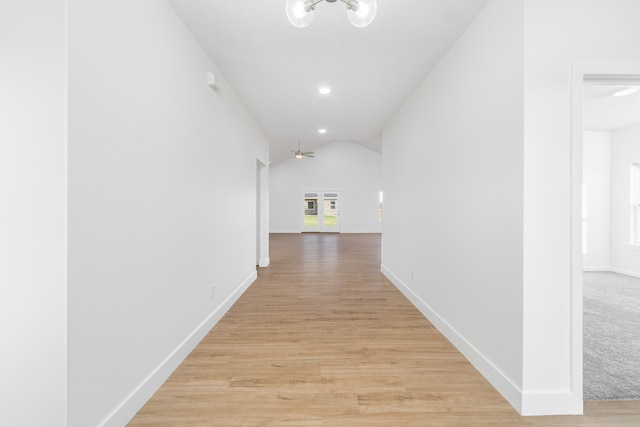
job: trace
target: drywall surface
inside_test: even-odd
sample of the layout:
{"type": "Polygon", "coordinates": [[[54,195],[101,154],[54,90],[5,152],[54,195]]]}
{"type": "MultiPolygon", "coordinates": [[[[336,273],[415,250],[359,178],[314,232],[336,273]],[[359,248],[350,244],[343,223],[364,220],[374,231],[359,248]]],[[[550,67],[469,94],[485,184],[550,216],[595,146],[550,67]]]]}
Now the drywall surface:
{"type": "Polygon", "coordinates": [[[315,158],[291,159],[275,165],[270,169],[270,232],[301,232],[303,227],[304,202],[303,197],[305,191],[316,190],[340,191],[340,231],[349,233],[368,232],[381,232],[382,225],[379,219],[379,199],[382,188],[382,162],[381,155],[358,144],[347,141],[337,141],[315,149],[315,158]]]}
{"type": "Polygon", "coordinates": [[[66,2],[62,0],[39,0],[27,2],[11,0],[0,2],[0,195],[0,335],[2,339],[0,358],[0,426],[66,426],[66,357],[67,335],[66,312],[66,225],[67,77],[66,2]]]}
{"type": "Polygon", "coordinates": [[[268,146],[262,132],[166,1],[69,0],[69,336],[69,427],[124,424],[255,277],[256,253],[256,159],[268,165],[268,146]],[[217,72],[219,90],[214,91],[206,85],[206,72],[217,72]]]}
{"type": "Polygon", "coordinates": [[[588,271],[608,271],[611,267],[611,258],[610,254],[611,238],[610,230],[611,226],[610,208],[611,204],[611,170],[610,166],[611,154],[611,137],[609,131],[585,131],[583,135],[583,226],[587,228],[583,235],[583,244],[585,251],[583,257],[583,268],[588,271]]]}
{"type": "Polygon", "coordinates": [[[385,191],[384,210],[383,271],[501,392],[515,407],[519,409],[522,372],[522,282],[523,90],[523,1],[491,1],[385,129],[383,133],[383,186],[385,191]]]}
{"type": "Polygon", "coordinates": [[[616,130],[612,132],[611,153],[611,268],[615,271],[640,277],[640,247],[630,244],[631,240],[630,185],[630,173],[632,164],[640,164],[640,125],[616,130]]]}
{"type": "Polygon", "coordinates": [[[525,0],[525,75],[524,284],[524,372],[523,385],[528,394],[524,412],[537,414],[564,411],[572,407],[574,412],[582,412],[582,372],[580,320],[572,314],[581,313],[581,295],[572,295],[571,246],[571,131],[572,69],[579,64],[625,64],[640,60],[640,29],[636,18],[640,13],[640,3],[632,0],[525,0]],[[552,400],[565,403],[555,408],[539,396],[546,395],[552,400]],[[556,390],[558,395],[554,400],[551,390],[556,390]]]}

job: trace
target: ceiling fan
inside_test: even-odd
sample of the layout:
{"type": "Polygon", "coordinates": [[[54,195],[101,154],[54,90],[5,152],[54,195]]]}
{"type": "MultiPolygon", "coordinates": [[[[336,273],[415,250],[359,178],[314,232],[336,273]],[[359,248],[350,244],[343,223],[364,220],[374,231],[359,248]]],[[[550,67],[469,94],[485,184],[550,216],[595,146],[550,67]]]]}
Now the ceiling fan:
{"type": "Polygon", "coordinates": [[[315,153],[313,152],[302,152],[300,149],[300,139],[298,142],[298,151],[290,150],[294,155],[295,158],[300,159],[303,157],[308,157],[312,158],[315,157],[315,153]]]}

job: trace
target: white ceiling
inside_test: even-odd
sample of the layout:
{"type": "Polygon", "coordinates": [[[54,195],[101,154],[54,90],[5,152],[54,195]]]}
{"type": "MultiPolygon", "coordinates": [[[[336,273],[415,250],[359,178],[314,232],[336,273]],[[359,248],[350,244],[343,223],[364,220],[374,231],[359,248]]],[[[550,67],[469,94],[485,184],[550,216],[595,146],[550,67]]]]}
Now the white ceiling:
{"type": "Polygon", "coordinates": [[[213,61],[253,114],[269,139],[272,164],[281,161],[293,155],[287,150],[296,148],[298,139],[302,140],[303,151],[337,140],[350,140],[380,152],[381,130],[485,5],[488,0],[379,0],[376,20],[368,27],[360,29],[352,26],[347,19],[345,6],[342,2],[318,4],[313,24],[303,29],[293,27],[287,20],[284,9],[285,0],[169,0],[213,61]],[[317,91],[319,85],[330,85],[334,91],[327,97],[320,96],[317,91]],[[317,134],[320,126],[329,130],[325,136],[317,134]]]}
{"type": "Polygon", "coordinates": [[[583,128],[586,130],[605,130],[609,131],[634,125],[640,124],[640,90],[630,95],[626,96],[615,97],[611,94],[633,86],[628,85],[610,84],[603,85],[585,84],[584,89],[583,116],[583,128]]]}

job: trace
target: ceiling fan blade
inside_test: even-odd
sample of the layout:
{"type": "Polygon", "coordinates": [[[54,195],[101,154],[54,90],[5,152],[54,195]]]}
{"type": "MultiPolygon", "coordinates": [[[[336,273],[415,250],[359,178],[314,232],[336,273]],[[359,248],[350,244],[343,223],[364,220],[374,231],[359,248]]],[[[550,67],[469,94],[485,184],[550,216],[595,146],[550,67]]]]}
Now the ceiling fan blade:
{"type": "Polygon", "coordinates": [[[304,153],[303,156],[310,157],[310,158],[314,158],[316,156],[312,153],[304,153]]]}

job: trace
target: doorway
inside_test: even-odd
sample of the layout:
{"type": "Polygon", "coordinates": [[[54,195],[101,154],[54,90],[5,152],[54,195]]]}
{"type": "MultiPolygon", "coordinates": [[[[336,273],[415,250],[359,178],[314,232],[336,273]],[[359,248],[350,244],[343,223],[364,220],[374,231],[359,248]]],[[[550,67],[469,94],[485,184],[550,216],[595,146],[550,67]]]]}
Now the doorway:
{"type": "Polygon", "coordinates": [[[268,203],[268,194],[269,166],[258,159],[256,162],[256,204],[254,214],[256,221],[256,265],[259,267],[266,267],[270,264],[269,251],[269,234],[268,203]]]}
{"type": "Polygon", "coordinates": [[[302,232],[317,232],[340,233],[340,194],[336,191],[306,191],[303,196],[302,222],[303,222],[302,232]]]}
{"type": "MultiPolygon", "coordinates": [[[[584,400],[639,399],[640,388],[635,380],[640,362],[634,346],[640,346],[640,335],[634,331],[640,330],[640,311],[626,307],[631,305],[630,285],[625,284],[631,278],[617,273],[631,273],[620,265],[620,253],[632,247],[633,223],[633,166],[640,158],[635,159],[617,145],[624,135],[636,129],[640,140],[640,69],[637,65],[577,67],[574,74],[572,172],[572,281],[574,316],[572,331],[575,354],[573,358],[575,375],[580,368],[584,400]],[[636,369],[625,371],[631,366],[636,369]],[[636,319],[632,325],[629,319],[636,319]]],[[[640,142],[636,142],[637,152],[640,157],[640,142]]],[[[634,291],[636,299],[640,293],[634,291]]]]}

